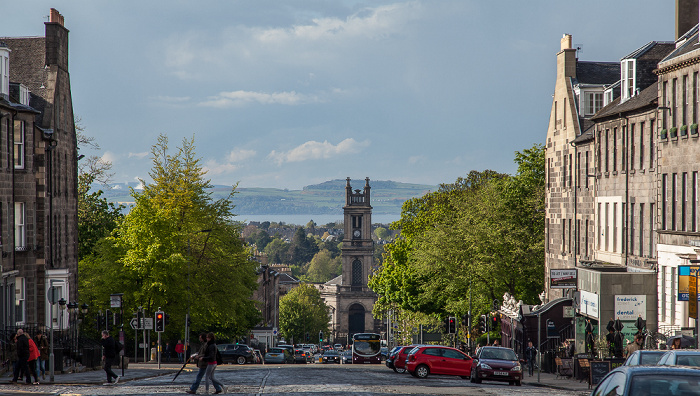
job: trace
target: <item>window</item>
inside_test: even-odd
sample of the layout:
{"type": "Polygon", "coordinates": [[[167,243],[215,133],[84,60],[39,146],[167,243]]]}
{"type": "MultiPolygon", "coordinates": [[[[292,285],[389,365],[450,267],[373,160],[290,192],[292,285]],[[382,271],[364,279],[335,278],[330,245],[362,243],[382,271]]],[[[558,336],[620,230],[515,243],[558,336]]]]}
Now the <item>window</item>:
{"type": "Polygon", "coordinates": [[[678,79],[675,77],[672,81],[671,102],[671,127],[678,127],[677,120],[677,109],[678,104],[677,101],[677,93],[678,79]]]}
{"type": "Polygon", "coordinates": [[[568,221],[568,232],[567,239],[568,237],[567,251],[571,253],[573,253],[573,249],[571,245],[572,243],[572,221],[570,218],[568,221]]]}
{"type": "MultiPolygon", "coordinates": [[[[655,131],[654,124],[654,120],[650,120],[649,146],[650,151],[649,152],[649,168],[653,168],[654,166],[655,152],[654,139],[655,131]]],[[[666,112],[661,112],[664,113],[666,112]]]]}
{"type": "Polygon", "coordinates": [[[662,195],[661,204],[661,230],[667,230],[666,217],[666,212],[667,200],[668,196],[667,191],[668,175],[663,173],[662,178],[662,182],[661,191],[662,195]]]}
{"type": "Polygon", "coordinates": [[[605,251],[609,251],[609,235],[610,235],[609,231],[610,225],[609,227],[610,222],[610,218],[609,213],[610,213],[609,208],[609,203],[605,202],[605,207],[605,251]]]}
{"type": "Polygon", "coordinates": [[[676,219],[677,201],[677,174],[673,172],[671,180],[671,217],[670,222],[671,220],[670,229],[673,230],[677,229],[676,219]]]}
{"type": "Polygon", "coordinates": [[[598,249],[600,250],[602,246],[602,236],[603,232],[602,227],[602,204],[598,202],[598,206],[597,227],[597,233],[596,244],[598,249]]]}
{"type": "Polygon", "coordinates": [[[602,130],[601,132],[599,129],[596,143],[597,155],[597,172],[601,172],[603,168],[602,167],[602,130]]]}
{"type": "Polygon", "coordinates": [[[588,236],[589,222],[588,218],[585,222],[584,242],[584,254],[587,258],[588,256],[588,236]]]}
{"type": "Polygon", "coordinates": [[[626,171],[627,167],[627,142],[626,138],[627,136],[626,131],[627,133],[627,127],[623,125],[622,129],[621,144],[621,169],[622,171],[626,171]]]}
{"type": "Polygon", "coordinates": [[[687,197],[687,172],[683,172],[681,179],[681,219],[681,228],[680,226],[681,231],[686,231],[686,219],[687,197]]]}
{"type": "Polygon", "coordinates": [[[645,123],[641,121],[639,131],[639,169],[644,169],[644,129],[645,123]]]}
{"type": "MultiPolygon", "coordinates": [[[[668,81],[664,81],[662,85],[662,103],[664,103],[663,107],[667,107],[671,105],[670,104],[668,100],[668,81]]],[[[662,113],[662,129],[668,129],[667,116],[667,112],[666,110],[662,110],[661,115],[662,113]]],[[[652,130],[653,132],[653,127],[652,130]]]]}
{"type": "Polygon", "coordinates": [[[613,147],[612,158],[613,172],[617,172],[617,128],[613,128],[613,147]]]}
{"type": "Polygon", "coordinates": [[[562,187],[565,188],[566,188],[567,176],[567,156],[565,155],[563,155],[563,165],[562,170],[563,174],[562,181],[562,187]]]}
{"type": "Polygon", "coordinates": [[[588,188],[589,186],[588,178],[589,166],[589,153],[587,150],[585,153],[585,167],[584,171],[585,183],[585,187],[588,188]]]}
{"type": "Polygon", "coordinates": [[[573,160],[573,155],[569,153],[568,175],[568,185],[570,188],[573,187],[572,179],[573,175],[572,167],[573,163],[572,158],[573,160]]]}
{"type": "Polygon", "coordinates": [[[357,259],[353,261],[352,266],[352,286],[359,286],[363,285],[363,275],[362,262],[357,259]]]}
{"type": "Polygon", "coordinates": [[[655,227],[655,208],[653,203],[650,203],[649,218],[650,216],[649,235],[649,241],[648,245],[649,251],[649,257],[654,257],[655,253],[655,244],[653,239],[655,227]]]}
{"type": "Polygon", "coordinates": [[[17,202],[14,204],[15,214],[14,212],[15,224],[15,250],[24,250],[25,246],[26,239],[25,230],[25,210],[24,203],[17,202]]]}
{"type": "Polygon", "coordinates": [[[562,116],[563,114],[562,120],[564,129],[565,127],[566,129],[567,123],[566,109],[567,107],[567,98],[564,98],[562,116]]]}
{"type": "Polygon", "coordinates": [[[612,249],[613,253],[618,251],[618,247],[617,226],[618,226],[617,221],[617,213],[618,209],[616,201],[614,204],[613,202],[613,211],[612,218],[613,228],[612,239],[613,237],[612,245],[612,249]]]}
{"type": "Polygon", "coordinates": [[[639,244],[638,242],[639,249],[638,247],[639,252],[638,254],[640,257],[644,255],[644,248],[643,250],[644,244],[644,203],[640,203],[639,208],[639,244]]]}
{"type": "Polygon", "coordinates": [[[15,169],[24,169],[24,159],[25,127],[25,122],[21,120],[14,120],[14,165],[15,169]]]}
{"type": "Polygon", "coordinates": [[[609,146],[610,148],[609,139],[609,129],[606,129],[605,134],[605,143],[606,147],[605,156],[605,173],[609,172],[609,146]]]}
{"type": "Polygon", "coordinates": [[[629,149],[630,151],[630,169],[634,170],[635,168],[635,137],[636,139],[635,132],[635,124],[631,124],[630,129],[630,145],[629,149]]]}
{"type": "Polygon", "coordinates": [[[577,164],[576,169],[577,169],[575,181],[575,187],[578,188],[580,187],[581,169],[582,164],[581,159],[581,152],[577,152],[577,156],[576,160],[577,164]]]}
{"type": "Polygon", "coordinates": [[[0,95],[9,95],[9,49],[3,45],[0,49],[0,95]]]}
{"type": "Polygon", "coordinates": [[[577,220],[576,223],[576,227],[575,234],[576,238],[575,245],[575,254],[580,255],[580,238],[581,220],[577,220]]]}
{"type": "Polygon", "coordinates": [[[698,109],[697,105],[698,99],[698,73],[697,71],[693,73],[692,90],[692,123],[697,125],[698,119],[698,113],[697,115],[698,109]]]}
{"type": "Polygon", "coordinates": [[[24,324],[25,320],[26,302],[26,288],[25,279],[18,276],[15,280],[15,318],[16,324],[24,324]]]}
{"type": "Polygon", "coordinates": [[[20,86],[20,104],[24,105],[29,106],[30,98],[30,93],[29,88],[22,84],[20,86]]]}
{"type": "Polygon", "coordinates": [[[603,106],[603,93],[597,92],[589,92],[585,94],[585,115],[592,115],[598,112],[603,106]]]}
{"type": "Polygon", "coordinates": [[[634,250],[634,246],[635,240],[634,242],[635,233],[634,235],[635,227],[634,219],[635,209],[635,204],[631,202],[630,207],[630,212],[629,210],[630,216],[629,221],[630,225],[629,230],[629,247],[628,251],[633,254],[634,250]]]}
{"type": "Polygon", "coordinates": [[[696,233],[697,229],[697,220],[698,192],[698,172],[694,171],[692,174],[692,179],[691,184],[692,193],[690,205],[691,209],[691,231],[696,233]]]}
{"type": "Polygon", "coordinates": [[[623,65],[623,70],[627,71],[623,81],[624,91],[626,95],[624,99],[628,99],[635,95],[635,60],[628,60],[625,68],[623,65]]]}
{"type": "Polygon", "coordinates": [[[681,107],[682,105],[681,112],[681,121],[682,121],[681,125],[687,125],[687,120],[688,98],[687,89],[688,79],[688,75],[684,75],[682,78],[682,91],[681,89],[682,94],[681,107]]]}
{"type": "Polygon", "coordinates": [[[562,253],[566,254],[566,219],[562,219],[562,245],[561,250],[562,248],[562,253]]]}

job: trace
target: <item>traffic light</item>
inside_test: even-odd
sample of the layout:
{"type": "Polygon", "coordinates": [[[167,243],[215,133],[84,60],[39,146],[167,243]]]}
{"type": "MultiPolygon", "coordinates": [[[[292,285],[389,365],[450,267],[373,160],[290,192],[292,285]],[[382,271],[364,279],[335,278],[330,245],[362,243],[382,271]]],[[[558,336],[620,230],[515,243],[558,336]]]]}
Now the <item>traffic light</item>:
{"type": "Polygon", "coordinates": [[[498,314],[493,314],[493,316],[491,318],[491,330],[495,330],[497,327],[499,323],[499,318],[498,314]]]}
{"type": "Polygon", "coordinates": [[[448,320],[447,325],[448,323],[447,329],[447,333],[451,334],[455,334],[456,332],[456,318],[454,317],[448,317],[448,320]]]}
{"type": "Polygon", "coordinates": [[[481,315],[479,319],[479,329],[480,333],[486,333],[487,331],[487,320],[486,315],[481,315]]]}
{"type": "Polygon", "coordinates": [[[462,325],[465,326],[469,326],[469,314],[466,314],[462,315],[462,325]]]}
{"type": "Polygon", "coordinates": [[[319,331],[319,342],[323,342],[323,332],[321,331],[319,331]]]}
{"type": "Polygon", "coordinates": [[[165,316],[163,311],[157,311],[155,314],[155,331],[158,332],[162,332],[164,331],[165,321],[165,316]]]}
{"type": "Polygon", "coordinates": [[[166,313],[165,315],[164,313],[164,321],[165,325],[168,325],[170,321],[170,315],[166,313]]]}
{"type": "Polygon", "coordinates": [[[306,335],[306,340],[307,342],[310,341],[310,336],[308,332],[304,335],[306,335]]]}

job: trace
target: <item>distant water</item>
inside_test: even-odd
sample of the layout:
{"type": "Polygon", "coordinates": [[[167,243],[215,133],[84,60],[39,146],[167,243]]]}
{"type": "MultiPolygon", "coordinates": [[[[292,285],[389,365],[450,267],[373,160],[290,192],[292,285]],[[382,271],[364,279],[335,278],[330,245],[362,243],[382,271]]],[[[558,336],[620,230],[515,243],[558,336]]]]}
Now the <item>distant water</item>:
{"type": "MultiPolygon", "coordinates": [[[[272,222],[283,222],[286,224],[305,225],[312,220],[318,225],[324,225],[333,222],[343,223],[343,215],[237,215],[234,220],[248,223],[252,221],[259,222],[269,221],[272,222]]],[[[372,224],[380,223],[389,225],[388,224],[400,219],[400,215],[386,214],[372,214],[372,224]]]]}

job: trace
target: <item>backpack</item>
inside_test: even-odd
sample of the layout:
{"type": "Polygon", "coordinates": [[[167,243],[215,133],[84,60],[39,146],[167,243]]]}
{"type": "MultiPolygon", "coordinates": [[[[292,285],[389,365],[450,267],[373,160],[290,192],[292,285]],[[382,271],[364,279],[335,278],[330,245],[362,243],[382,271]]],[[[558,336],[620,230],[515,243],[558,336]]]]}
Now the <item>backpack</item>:
{"type": "Polygon", "coordinates": [[[216,353],[216,363],[217,365],[221,365],[223,364],[223,360],[221,355],[217,348],[216,353]]]}

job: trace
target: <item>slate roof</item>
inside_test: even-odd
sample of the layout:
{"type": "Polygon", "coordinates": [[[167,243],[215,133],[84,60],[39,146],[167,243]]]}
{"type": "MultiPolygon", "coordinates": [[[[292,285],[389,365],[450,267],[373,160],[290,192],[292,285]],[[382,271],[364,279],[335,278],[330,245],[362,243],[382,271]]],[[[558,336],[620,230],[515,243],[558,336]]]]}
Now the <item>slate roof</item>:
{"type": "Polygon", "coordinates": [[[621,60],[629,59],[646,60],[661,60],[675,48],[675,42],[669,42],[651,41],[623,58],[621,60]]]}
{"type": "Polygon", "coordinates": [[[325,283],[325,284],[330,285],[340,285],[342,282],[342,275],[340,275],[332,279],[325,283]]]}
{"type": "Polygon", "coordinates": [[[52,98],[47,97],[49,93],[47,89],[42,87],[46,87],[49,74],[49,70],[45,68],[46,42],[45,37],[33,37],[11,38],[0,38],[0,41],[5,43],[10,50],[10,81],[16,83],[20,83],[28,87],[31,93],[30,102],[30,106],[40,112],[37,120],[39,124],[43,124],[42,119],[45,112],[47,101],[51,102],[52,98]]]}
{"type": "Polygon", "coordinates": [[[654,83],[639,93],[623,103],[620,103],[621,98],[619,97],[597,112],[591,119],[593,120],[597,120],[614,115],[635,111],[649,106],[653,106],[655,107],[658,101],[658,82],[654,82],[654,83]]]}
{"type": "Polygon", "coordinates": [[[576,67],[576,82],[580,84],[612,84],[620,80],[620,62],[596,62],[578,61],[576,67]]]}
{"type": "Polygon", "coordinates": [[[693,51],[699,49],[700,49],[700,44],[698,41],[698,24],[695,27],[679,38],[676,42],[679,42],[685,39],[686,41],[677,48],[663,59],[660,62],[664,62],[693,51]]]}

